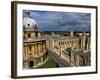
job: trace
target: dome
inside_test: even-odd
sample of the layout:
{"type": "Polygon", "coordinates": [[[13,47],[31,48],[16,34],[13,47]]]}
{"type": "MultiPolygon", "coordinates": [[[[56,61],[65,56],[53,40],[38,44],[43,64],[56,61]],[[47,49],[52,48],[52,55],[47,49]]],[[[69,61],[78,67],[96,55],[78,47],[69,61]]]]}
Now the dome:
{"type": "Polygon", "coordinates": [[[29,27],[32,28],[37,28],[37,24],[35,20],[29,17],[24,17],[23,24],[24,27],[29,28],[29,27]]]}

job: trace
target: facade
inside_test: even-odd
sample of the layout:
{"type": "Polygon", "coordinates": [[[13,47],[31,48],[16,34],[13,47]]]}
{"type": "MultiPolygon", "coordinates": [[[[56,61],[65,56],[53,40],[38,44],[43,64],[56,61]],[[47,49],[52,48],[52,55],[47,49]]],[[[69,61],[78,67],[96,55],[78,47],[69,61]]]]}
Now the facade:
{"type": "Polygon", "coordinates": [[[90,49],[90,41],[91,43],[90,38],[90,33],[84,33],[86,32],[80,33],[77,32],[77,36],[74,35],[74,32],[70,32],[70,35],[68,36],[56,35],[56,34],[48,37],[47,42],[48,40],[47,45],[48,46],[54,48],[60,49],[59,48],[59,47],[64,48],[62,49],[69,48],[76,49],[77,50],[81,49],[86,50],[90,49]]]}
{"type": "Polygon", "coordinates": [[[57,36],[55,35],[50,37],[47,43],[47,47],[48,46],[52,48],[56,48],[54,49],[58,50],[59,53],[61,49],[63,50],[67,48],[77,49],[78,51],[79,47],[79,39],[73,35],[73,32],[70,32],[70,36],[60,36],[62,35],[57,36]]]}
{"type": "Polygon", "coordinates": [[[90,64],[91,62],[91,58],[90,60],[91,56],[90,53],[91,55],[90,48],[90,33],[85,32],[81,33],[77,33],[77,35],[73,35],[75,34],[73,32],[69,32],[71,33],[67,36],[55,35],[53,35],[48,37],[47,42],[47,46],[51,48],[55,51],[56,51],[58,55],[69,63],[70,63],[71,66],[88,66],[92,65],[90,64]],[[69,53],[66,51],[64,50],[68,48],[71,48],[71,52],[69,53]]]}
{"type": "Polygon", "coordinates": [[[23,50],[23,65],[24,69],[33,68],[40,66],[45,63],[47,58],[46,47],[46,41],[45,40],[41,38],[41,34],[38,30],[37,23],[32,18],[28,17],[24,17],[24,22],[23,26],[24,24],[23,28],[24,32],[23,30],[23,40],[24,38],[23,43],[24,44],[23,47],[24,47],[23,50]]]}
{"type": "Polygon", "coordinates": [[[86,33],[84,32],[82,33],[78,33],[78,36],[80,40],[79,42],[80,44],[80,49],[82,49],[86,50],[90,49],[90,42],[91,44],[90,37],[90,33],[86,33]]]}

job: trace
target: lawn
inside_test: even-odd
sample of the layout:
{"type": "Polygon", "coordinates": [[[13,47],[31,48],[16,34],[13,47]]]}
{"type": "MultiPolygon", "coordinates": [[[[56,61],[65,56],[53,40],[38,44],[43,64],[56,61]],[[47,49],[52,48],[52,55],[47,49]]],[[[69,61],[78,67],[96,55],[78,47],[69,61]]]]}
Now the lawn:
{"type": "Polygon", "coordinates": [[[47,62],[38,68],[52,68],[57,66],[57,64],[53,59],[49,58],[47,62]]]}
{"type": "Polygon", "coordinates": [[[70,48],[66,48],[65,51],[68,51],[66,52],[71,53],[72,49],[70,48]]]}

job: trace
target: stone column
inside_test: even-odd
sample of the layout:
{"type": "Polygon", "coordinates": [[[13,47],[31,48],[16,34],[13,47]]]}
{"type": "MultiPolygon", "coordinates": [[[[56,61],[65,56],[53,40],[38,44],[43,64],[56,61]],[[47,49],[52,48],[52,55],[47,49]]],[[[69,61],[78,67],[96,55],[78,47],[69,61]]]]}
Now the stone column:
{"type": "Polygon", "coordinates": [[[45,50],[45,44],[43,44],[43,53],[45,50]]]}
{"type": "Polygon", "coordinates": [[[42,51],[42,46],[41,48],[42,44],[40,42],[40,54],[42,51]]]}
{"type": "Polygon", "coordinates": [[[27,46],[25,44],[25,59],[27,59],[27,46]]]}
{"type": "Polygon", "coordinates": [[[83,49],[85,49],[86,43],[85,44],[86,40],[86,36],[84,32],[83,41],[83,49]]]}
{"type": "Polygon", "coordinates": [[[35,45],[35,49],[37,57],[38,56],[37,45],[36,43],[35,45]]]}
{"type": "Polygon", "coordinates": [[[38,42],[36,45],[37,49],[36,47],[37,55],[39,55],[39,47],[38,42]]]}
{"type": "Polygon", "coordinates": [[[34,31],[31,36],[32,38],[36,38],[34,31]]]}
{"type": "Polygon", "coordinates": [[[23,51],[23,59],[26,59],[25,47],[25,45],[22,47],[24,48],[23,51]]]}
{"type": "Polygon", "coordinates": [[[87,49],[89,49],[90,41],[89,37],[86,39],[88,39],[87,42],[87,49]]]}
{"type": "Polygon", "coordinates": [[[83,49],[83,38],[81,38],[81,49],[83,49]]]}
{"type": "Polygon", "coordinates": [[[28,49],[28,45],[26,46],[27,48],[27,58],[29,58],[28,49]]]}
{"type": "Polygon", "coordinates": [[[76,66],[79,66],[79,57],[80,56],[76,55],[76,66]]]}
{"type": "Polygon", "coordinates": [[[38,55],[36,53],[36,44],[34,44],[34,55],[38,55]]]}
{"type": "Polygon", "coordinates": [[[54,48],[54,40],[52,40],[52,48],[54,48]]]}
{"type": "Polygon", "coordinates": [[[39,31],[38,33],[38,37],[41,37],[41,35],[39,31]]]}
{"type": "Polygon", "coordinates": [[[74,59],[74,53],[73,52],[69,53],[72,55],[70,57],[71,65],[75,66],[74,62],[75,64],[74,59]]]}
{"type": "Polygon", "coordinates": [[[32,50],[32,54],[34,57],[34,45],[33,43],[32,50]]]}
{"type": "Polygon", "coordinates": [[[27,31],[25,34],[25,38],[27,39],[28,38],[27,31]]]}
{"type": "Polygon", "coordinates": [[[39,51],[37,52],[41,53],[40,50],[40,44],[39,42],[38,47],[39,51]]]}

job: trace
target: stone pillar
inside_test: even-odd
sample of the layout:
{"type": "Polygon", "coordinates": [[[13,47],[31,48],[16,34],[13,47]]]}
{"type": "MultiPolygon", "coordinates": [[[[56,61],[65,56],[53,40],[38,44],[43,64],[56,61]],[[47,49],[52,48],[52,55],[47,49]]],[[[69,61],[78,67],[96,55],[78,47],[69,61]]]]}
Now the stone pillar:
{"type": "Polygon", "coordinates": [[[79,57],[80,56],[76,55],[76,66],[79,66],[79,57]]]}
{"type": "Polygon", "coordinates": [[[32,50],[32,56],[34,56],[34,45],[33,43],[32,50]]]}
{"type": "Polygon", "coordinates": [[[81,36],[81,50],[83,47],[83,38],[81,36]]]}
{"type": "Polygon", "coordinates": [[[43,46],[44,49],[43,50],[44,53],[45,49],[45,43],[43,46]]]}
{"type": "Polygon", "coordinates": [[[29,58],[28,49],[28,44],[27,47],[27,58],[29,58]]]}
{"type": "Polygon", "coordinates": [[[39,45],[38,44],[36,45],[37,49],[37,55],[39,55],[39,45]]]}
{"type": "Polygon", "coordinates": [[[27,33],[28,32],[24,33],[25,35],[26,40],[28,37],[27,33]]]}
{"type": "Polygon", "coordinates": [[[89,49],[90,43],[90,38],[88,36],[87,40],[88,38],[87,43],[87,49],[89,49]]]}
{"type": "Polygon", "coordinates": [[[73,52],[69,53],[71,54],[70,58],[71,62],[72,65],[74,62],[74,53],[73,52]]]}
{"type": "Polygon", "coordinates": [[[25,46],[24,44],[23,49],[24,47],[23,52],[23,58],[26,59],[26,55],[25,51],[26,53],[25,46]]]}
{"type": "Polygon", "coordinates": [[[52,48],[54,48],[54,40],[52,40],[52,48]]]}
{"type": "Polygon", "coordinates": [[[27,45],[25,45],[25,46],[26,58],[27,60],[27,45]]]}
{"type": "Polygon", "coordinates": [[[37,55],[36,50],[36,44],[34,44],[34,55],[37,55]]]}
{"type": "Polygon", "coordinates": [[[39,53],[41,53],[40,50],[40,42],[38,48],[39,46],[39,53]]]}
{"type": "Polygon", "coordinates": [[[86,36],[84,32],[83,41],[83,49],[85,49],[86,43],[85,44],[86,40],[86,36]]]}
{"type": "Polygon", "coordinates": [[[35,49],[37,57],[38,55],[38,51],[37,44],[35,44],[35,49]]]}
{"type": "Polygon", "coordinates": [[[83,34],[82,33],[78,33],[79,37],[79,42],[80,40],[79,44],[79,48],[82,49],[82,38],[83,40],[82,36],[83,34]]]}
{"type": "Polygon", "coordinates": [[[42,53],[42,44],[40,42],[40,53],[42,53]]]}
{"type": "Polygon", "coordinates": [[[32,38],[36,38],[35,32],[34,31],[31,35],[32,38]]]}
{"type": "Polygon", "coordinates": [[[27,59],[27,46],[25,44],[25,59],[27,59]]]}
{"type": "Polygon", "coordinates": [[[41,37],[41,35],[39,31],[38,33],[38,37],[41,37]]]}

